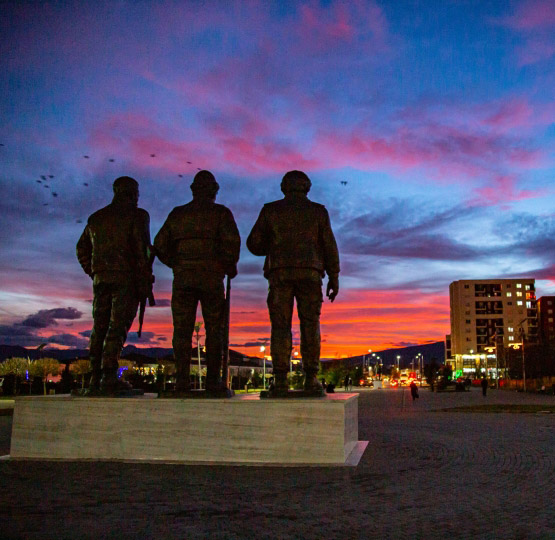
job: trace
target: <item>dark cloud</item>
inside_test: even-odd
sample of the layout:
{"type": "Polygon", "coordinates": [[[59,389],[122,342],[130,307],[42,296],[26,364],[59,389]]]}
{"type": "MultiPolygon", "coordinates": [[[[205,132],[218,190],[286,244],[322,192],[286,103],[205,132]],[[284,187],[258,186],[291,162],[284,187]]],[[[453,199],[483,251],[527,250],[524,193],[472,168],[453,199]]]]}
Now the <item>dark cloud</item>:
{"type": "Polygon", "coordinates": [[[140,338],[138,337],[137,332],[129,332],[127,338],[127,344],[156,344],[155,333],[147,331],[143,331],[140,338]]]}
{"type": "Polygon", "coordinates": [[[390,345],[393,347],[405,347],[416,346],[419,344],[415,342],[407,342],[401,341],[399,342],[392,342],[388,345],[390,345]]]}
{"type": "Polygon", "coordinates": [[[86,330],[78,333],[81,335],[81,336],[89,338],[91,336],[92,330],[86,330]]]}
{"type": "Polygon", "coordinates": [[[68,307],[66,308],[57,308],[46,310],[41,310],[34,314],[29,316],[19,324],[25,326],[39,329],[57,325],[57,319],[64,319],[73,320],[80,319],[83,313],[73,307],[68,307]]]}
{"type": "Polygon", "coordinates": [[[160,299],[156,298],[155,300],[156,302],[155,306],[151,306],[154,307],[170,307],[171,305],[171,299],[164,299],[166,298],[160,299]]]}
{"type": "Polygon", "coordinates": [[[258,338],[256,341],[246,342],[242,344],[238,343],[230,343],[229,346],[232,347],[259,347],[263,345],[269,346],[270,340],[269,336],[268,338],[258,338]]]}
{"type": "Polygon", "coordinates": [[[65,334],[61,334],[53,335],[43,339],[49,343],[57,344],[74,348],[87,348],[89,344],[88,339],[81,338],[72,334],[63,333],[65,334]]]}
{"type": "Polygon", "coordinates": [[[404,200],[391,199],[378,208],[370,209],[367,213],[350,220],[338,229],[337,236],[341,252],[356,255],[366,255],[421,259],[458,261],[472,259],[481,256],[482,252],[475,247],[461,243],[450,237],[449,233],[442,230],[451,228],[462,216],[466,218],[477,210],[465,208],[455,207],[441,211],[435,211],[429,207],[423,208],[404,200]]]}
{"type": "MultiPolygon", "coordinates": [[[[80,348],[88,346],[88,340],[81,337],[66,333],[47,336],[41,336],[37,335],[38,331],[49,326],[57,326],[57,320],[70,320],[81,319],[82,313],[78,310],[71,307],[57,308],[46,310],[41,310],[27,317],[24,321],[10,325],[0,325],[0,343],[4,344],[26,346],[36,346],[45,342],[80,348]]],[[[86,331],[79,334],[85,338],[86,331]]]]}
{"type": "Polygon", "coordinates": [[[165,342],[167,341],[167,337],[163,336],[160,336],[155,339],[160,342],[165,342]]]}

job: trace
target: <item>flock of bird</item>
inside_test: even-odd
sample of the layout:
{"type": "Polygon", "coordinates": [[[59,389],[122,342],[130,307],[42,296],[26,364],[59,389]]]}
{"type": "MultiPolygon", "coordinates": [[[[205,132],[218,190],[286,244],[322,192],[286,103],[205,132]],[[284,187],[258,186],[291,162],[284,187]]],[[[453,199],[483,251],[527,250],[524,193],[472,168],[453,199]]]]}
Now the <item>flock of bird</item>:
{"type": "MultiPolygon", "coordinates": [[[[39,176],[41,178],[36,180],[36,183],[40,184],[47,189],[51,189],[50,185],[50,181],[55,179],[54,175],[50,174],[44,174],[39,176]]],[[[50,192],[54,198],[58,198],[58,193],[55,191],[50,192]]],[[[343,180],[342,180],[340,185],[346,186],[348,182],[343,180]]],[[[115,158],[110,158],[107,160],[111,163],[115,162],[115,158]]],[[[151,153],[150,155],[151,159],[156,157],[156,153],[151,153]]],[[[90,159],[90,155],[83,155],[83,159],[90,159]]],[[[83,187],[89,187],[89,184],[87,182],[83,182],[83,187]]],[[[178,178],[183,178],[185,174],[178,174],[178,178]]],[[[82,219],[77,219],[75,223],[82,223],[82,219]]],[[[192,165],[192,161],[187,161],[187,165],[192,165]]],[[[48,206],[50,203],[43,203],[43,206],[48,206]]],[[[4,143],[0,143],[0,147],[4,147],[4,143]]],[[[197,169],[199,171],[202,169],[198,166],[197,169]]]]}

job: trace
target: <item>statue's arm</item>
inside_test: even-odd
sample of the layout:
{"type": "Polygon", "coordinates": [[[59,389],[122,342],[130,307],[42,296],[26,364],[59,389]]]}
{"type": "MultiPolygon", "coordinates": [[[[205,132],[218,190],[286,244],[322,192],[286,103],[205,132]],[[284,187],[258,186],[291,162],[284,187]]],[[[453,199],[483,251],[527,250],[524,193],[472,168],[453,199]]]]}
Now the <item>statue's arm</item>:
{"type": "Polygon", "coordinates": [[[169,224],[169,216],[168,218],[154,239],[153,250],[155,254],[161,262],[167,266],[170,266],[170,260],[171,232],[171,228],[169,224]]]}
{"type": "Polygon", "coordinates": [[[240,235],[234,218],[232,212],[226,208],[223,211],[223,218],[220,223],[220,231],[219,231],[221,255],[223,261],[226,268],[226,274],[232,278],[237,275],[237,267],[236,269],[240,254],[240,243],[241,245],[240,235]]]}
{"type": "Polygon", "coordinates": [[[247,247],[252,254],[259,256],[264,256],[268,255],[269,247],[268,218],[264,207],[261,211],[257,220],[247,239],[247,247]]]}
{"type": "Polygon", "coordinates": [[[332,230],[328,212],[325,208],[322,223],[322,244],[324,255],[324,268],[328,276],[328,281],[326,293],[332,303],[339,292],[339,279],[340,265],[338,249],[335,237],[332,230]]]}
{"type": "Polygon", "coordinates": [[[92,243],[90,237],[90,233],[89,226],[87,225],[78,241],[76,248],[76,252],[78,260],[81,266],[86,274],[92,277],[92,243]]]}
{"type": "Polygon", "coordinates": [[[132,249],[135,255],[138,268],[137,271],[142,275],[146,275],[151,273],[151,269],[149,263],[150,237],[150,218],[148,212],[142,209],[138,209],[138,219],[135,220],[133,230],[132,240],[133,244],[132,249]]]}

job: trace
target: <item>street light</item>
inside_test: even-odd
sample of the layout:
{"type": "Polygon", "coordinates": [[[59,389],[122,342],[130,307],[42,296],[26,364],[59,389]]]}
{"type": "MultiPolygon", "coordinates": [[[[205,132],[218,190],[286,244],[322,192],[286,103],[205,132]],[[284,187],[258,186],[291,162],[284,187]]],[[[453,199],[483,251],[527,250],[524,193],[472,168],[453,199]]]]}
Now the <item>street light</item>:
{"type": "Polygon", "coordinates": [[[266,375],[266,358],[265,354],[266,346],[264,345],[263,344],[260,348],[260,350],[263,354],[263,388],[265,391],[266,375]]]}

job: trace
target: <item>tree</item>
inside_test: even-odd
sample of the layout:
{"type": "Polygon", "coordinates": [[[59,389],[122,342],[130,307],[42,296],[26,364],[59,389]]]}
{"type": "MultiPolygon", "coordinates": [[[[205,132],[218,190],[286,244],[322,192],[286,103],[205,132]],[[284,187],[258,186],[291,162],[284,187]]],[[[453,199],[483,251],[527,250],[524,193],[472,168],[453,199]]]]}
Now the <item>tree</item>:
{"type": "Polygon", "coordinates": [[[54,375],[58,375],[59,372],[60,362],[52,358],[41,358],[31,362],[29,365],[29,373],[34,376],[40,377],[43,381],[44,396],[46,393],[46,388],[47,376],[50,374],[54,375]]]}
{"type": "Polygon", "coordinates": [[[17,395],[18,391],[17,384],[20,378],[25,377],[26,373],[29,368],[30,362],[28,358],[13,357],[5,360],[4,362],[0,363],[0,375],[12,375],[15,381],[14,386],[14,395],[17,395]]]}
{"type": "Polygon", "coordinates": [[[85,386],[85,376],[91,372],[91,368],[89,360],[83,359],[79,359],[71,364],[70,371],[76,376],[81,376],[82,380],[82,388],[86,387],[85,386]]]}

